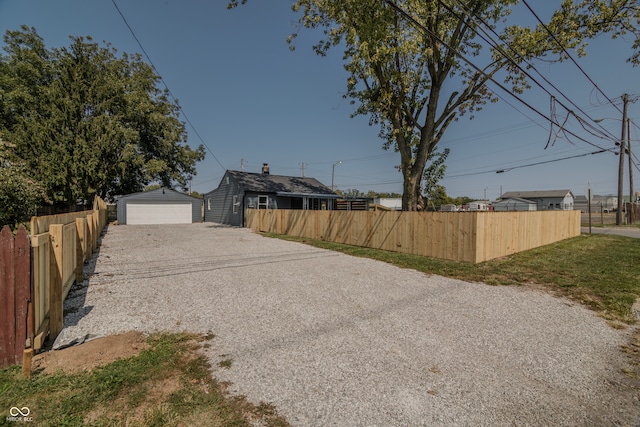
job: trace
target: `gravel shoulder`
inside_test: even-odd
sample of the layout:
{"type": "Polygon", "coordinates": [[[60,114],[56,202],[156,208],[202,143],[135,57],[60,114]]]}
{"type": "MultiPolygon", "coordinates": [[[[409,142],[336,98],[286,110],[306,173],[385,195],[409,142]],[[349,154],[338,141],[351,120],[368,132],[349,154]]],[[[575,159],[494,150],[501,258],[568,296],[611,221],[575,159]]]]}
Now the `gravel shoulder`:
{"type": "Polygon", "coordinates": [[[628,342],[630,330],[615,330],[593,312],[570,301],[541,292],[514,287],[497,287],[448,279],[282,240],[265,238],[245,229],[229,228],[208,223],[176,226],[109,226],[98,253],[86,268],[87,280],[73,289],[65,304],[65,325],[56,348],[88,339],[133,330],[142,332],[171,331],[213,332],[216,336],[207,352],[218,379],[231,382],[231,390],[256,402],[270,402],[295,426],[338,426],[563,425],[640,425],[640,398],[622,372],[629,362],[619,348],[628,342]],[[217,368],[220,360],[232,360],[231,368],[217,368]]]}

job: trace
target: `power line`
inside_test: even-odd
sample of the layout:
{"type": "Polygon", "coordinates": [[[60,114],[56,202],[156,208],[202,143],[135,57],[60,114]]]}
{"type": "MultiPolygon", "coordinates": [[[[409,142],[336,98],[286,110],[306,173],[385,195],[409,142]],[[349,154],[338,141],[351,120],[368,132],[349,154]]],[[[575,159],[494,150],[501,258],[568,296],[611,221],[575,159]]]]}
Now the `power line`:
{"type": "Polygon", "coordinates": [[[137,43],[149,63],[160,80],[163,84],[167,92],[170,96],[184,117],[186,121],[190,126],[202,144],[209,152],[223,170],[227,170],[206,143],[197,130],[169,88],[162,76],[159,72],[146,51],[122,12],[118,6],[115,0],[111,0],[115,8],[137,43]]]}
{"type": "MultiPolygon", "coordinates": [[[[487,73],[468,59],[457,50],[436,34],[415,19],[391,0],[383,0],[397,12],[420,29],[436,40],[448,49],[453,52],[461,59],[470,66],[477,72],[485,76],[489,82],[490,81],[531,110],[543,118],[551,123],[561,127],[557,122],[542,113],[534,107],[522,99],[517,96],[487,73]]],[[[564,129],[564,132],[580,140],[601,150],[610,151],[613,149],[606,149],[591,142],[568,130],[564,129]]]]}
{"type": "Polygon", "coordinates": [[[526,0],[522,0],[523,3],[527,8],[534,16],[542,26],[548,33],[567,56],[589,81],[607,100],[613,106],[622,114],[622,111],[600,88],[591,78],[577,62],[557,38],[544,23],[530,6],[526,0]]]}
{"type": "MultiPolygon", "coordinates": [[[[570,156],[538,162],[515,166],[507,168],[493,169],[484,171],[450,175],[445,175],[444,179],[451,178],[473,176],[485,174],[504,173],[512,170],[517,169],[535,166],[557,162],[577,158],[608,152],[607,150],[599,150],[596,151],[570,156]]],[[[369,186],[395,184],[402,184],[402,181],[384,181],[382,182],[353,184],[343,185],[347,187],[352,186],[369,186]]]]}
{"type": "MultiPolygon", "coordinates": [[[[591,125],[587,123],[561,102],[557,101],[565,110],[575,117],[586,131],[597,137],[614,141],[618,141],[618,138],[601,125],[594,119],[587,114],[583,109],[574,102],[560,89],[546,77],[529,61],[525,58],[521,59],[532,69],[549,85],[575,108],[593,122],[597,124],[604,132],[598,131],[591,125]],[[596,135],[584,127],[587,126],[601,134],[596,135]]],[[[557,98],[526,70],[497,43],[482,26],[478,26],[478,28],[487,38],[477,32],[475,27],[470,27],[478,36],[488,44],[495,49],[532,81],[555,100],[557,98]]],[[[484,19],[479,16],[472,14],[468,7],[463,4],[458,0],[453,1],[462,9],[464,14],[471,20],[477,20],[510,49],[517,57],[521,55],[499,35],[484,19]]],[[[441,0],[439,0],[440,4],[444,6],[447,10],[459,19],[463,19],[455,10],[447,5],[441,0]]]]}
{"type": "Polygon", "coordinates": [[[503,173],[508,172],[512,170],[545,164],[566,160],[576,158],[597,154],[608,152],[608,150],[601,150],[597,151],[571,156],[539,162],[538,162],[507,168],[491,170],[479,172],[470,173],[446,176],[446,178],[452,178],[484,174],[493,173],[503,173]]]}

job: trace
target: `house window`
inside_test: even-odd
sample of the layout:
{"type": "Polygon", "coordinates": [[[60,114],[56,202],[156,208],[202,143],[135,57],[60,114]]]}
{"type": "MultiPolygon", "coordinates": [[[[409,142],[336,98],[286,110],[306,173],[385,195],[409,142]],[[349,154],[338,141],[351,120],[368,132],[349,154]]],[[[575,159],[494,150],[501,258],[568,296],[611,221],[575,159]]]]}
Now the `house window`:
{"type": "Polygon", "coordinates": [[[209,199],[211,198],[207,199],[207,209],[210,210],[211,210],[211,199],[209,199]]]}
{"type": "Polygon", "coordinates": [[[239,196],[235,195],[233,197],[233,213],[236,214],[237,214],[239,210],[239,206],[238,197],[239,196]]]}
{"type": "Polygon", "coordinates": [[[226,180],[226,184],[229,185],[229,178],[227,175],[226,180]]]}
{"type": "Polygon", "coordinates": [[[258,209],[268,209],[268,196],[264,195],[260,195],[259,197],[258,195],[258,209]]]}

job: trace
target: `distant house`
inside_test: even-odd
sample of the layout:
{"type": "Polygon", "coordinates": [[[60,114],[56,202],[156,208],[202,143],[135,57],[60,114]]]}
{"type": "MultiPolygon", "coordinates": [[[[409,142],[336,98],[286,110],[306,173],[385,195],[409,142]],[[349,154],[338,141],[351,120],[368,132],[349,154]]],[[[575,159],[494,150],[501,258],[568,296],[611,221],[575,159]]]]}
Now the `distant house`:
{"type": "Polygon", "coordinates": [[[314,178],[270,175],[268,165],[264,164],[262,173],[254,173],[241,171],[227,170],[218,187],[210,192],[204,195],[204,217],[206,221],[237,226],[245,226],[245,214],[247,209],[290,209],[313,210],[334,210],[339,196],[326,186],[314,178]]]}
{"type": "Polygon", "coordinates": [[[485,201],[475,201],[467,204],[466,209],[468,211],[487,211],[489,210],[489,206],[487,202],[485,201]]]}
{"type": "Polygon", "coordinates": [[[510,199],[522,199],[531,201],[536,203],[536,210],[544,211],[545,210],[574,210],[574,194],[569,190],[547,190],[545,191],[519,191],[505,193],[501,196],[501,200],[510,199]]]}
{"type": "Polygon", "coordinates": [[[537,210],[537,204],[533,201],[520,198],[507,198],[498,202],[494,202],[492,205],[494,211],[533,211],[537,210]]]}

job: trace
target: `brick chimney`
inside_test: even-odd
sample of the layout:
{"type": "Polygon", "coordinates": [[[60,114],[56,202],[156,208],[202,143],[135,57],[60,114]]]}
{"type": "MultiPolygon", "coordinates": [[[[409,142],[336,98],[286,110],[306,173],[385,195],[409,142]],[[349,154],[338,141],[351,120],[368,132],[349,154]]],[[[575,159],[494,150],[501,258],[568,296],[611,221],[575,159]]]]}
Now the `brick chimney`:
{"type": "Polygon", "coordinates": [[[262,170],[262,174],[265,175],[269,175],[270,173],[268,163],[263,163],[262,170]]]}

